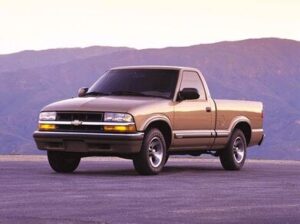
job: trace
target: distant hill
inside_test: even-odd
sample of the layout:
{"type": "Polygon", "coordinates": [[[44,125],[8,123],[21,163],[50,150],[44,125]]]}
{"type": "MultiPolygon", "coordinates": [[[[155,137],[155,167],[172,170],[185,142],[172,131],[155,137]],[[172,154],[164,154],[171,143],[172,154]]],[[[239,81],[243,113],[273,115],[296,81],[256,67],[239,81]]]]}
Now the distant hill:
{"type": "Polygon", "coordinates": [[[298,99],[300,95],[300,42],[282,39],[268,38],[228,42],[221,42],[213,44],[205,44],[186,47],[174,47],[159,49],[148,49],[140,50],[125,48],[96,47],[77,49],[61,49],[38,51],[29,51],[6,55],[0,55],[0,92],[1,96],[0,105],[0,150],[1,154],[10,153],[38,153],[32,139],[32,132],[36,129],[39,110],[48,103],[58,100],[76,96],[78,87],[90,86],[103,72],[111,67],[117,66],[150,64],[165,65],[175,65],[196,67],[204,73],[214,98],[244,99],[264,101],[265,109],[265,128],[267,137],[263,146],[249,151],[250,157],[276,159],[300,159],[300,103],[298,99]]]}
{"type": "Polygon", "coordinates": [[[28,50],[17,53],[10,54],[4,55],[0,55],[0,72],[15,71],[22,69],[26,69],[52,65],[64,63],[78,59],[82,59],[95,56],[99,56],[109,54],[116,52],[131,50],[131,48],[121,47],[92,46],[85,48],[68,48],[56,49],[42,50],[38,51],[28,50]]]}

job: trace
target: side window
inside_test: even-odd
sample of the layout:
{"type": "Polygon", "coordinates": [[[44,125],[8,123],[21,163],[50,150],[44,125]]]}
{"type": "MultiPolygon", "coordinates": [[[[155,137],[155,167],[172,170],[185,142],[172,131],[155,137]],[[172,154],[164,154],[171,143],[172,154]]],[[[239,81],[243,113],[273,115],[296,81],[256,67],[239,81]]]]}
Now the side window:
{"type": "Polygon", "coordinates": [[[184,71],[183,74],[180,90],[184,89],[185,88],[196,88],[198,91],[200,95],[200,97],[199,99],[205,100],[206,98],[206,97],[202,81],[201,81],[199,76],[196,72],[190,71],[184,71]]]}

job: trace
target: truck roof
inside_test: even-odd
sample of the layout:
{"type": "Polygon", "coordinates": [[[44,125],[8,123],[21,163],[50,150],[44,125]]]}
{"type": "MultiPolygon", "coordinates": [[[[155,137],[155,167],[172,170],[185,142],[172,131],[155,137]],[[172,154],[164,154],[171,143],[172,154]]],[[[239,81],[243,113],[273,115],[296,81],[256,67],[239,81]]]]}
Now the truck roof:
{"type": "Polygon", "coordinates": [[[140,65],[136,66],[123,66],[111,68],[111,70],[124,69],[168,69],[183,70],[181,69],[190,70],[197,70],[196,68],[180,66],[170,66],[164,65],[166,66],[160,65],[140,65]]]}

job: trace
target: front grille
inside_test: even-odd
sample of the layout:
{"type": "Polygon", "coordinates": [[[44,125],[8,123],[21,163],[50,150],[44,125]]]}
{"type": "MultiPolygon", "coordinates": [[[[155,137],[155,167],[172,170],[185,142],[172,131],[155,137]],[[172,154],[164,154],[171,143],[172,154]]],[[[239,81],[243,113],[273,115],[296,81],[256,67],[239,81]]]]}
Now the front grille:
{"type": "Polygon", "coordinates": [[[59,121],[72,121],[77,120],[87,122],[102,122],[103,120],[103,113],[87,112],[57,112],[57,115],[56,120],[59,121]]]}
{"type": "MultiPolygon", "coordinates": [[[[68,121],[68,122],[77,120],[83,122],[102,122],[104,118],[104,113],[94,112],[57,112],[56,122],[57,121],[68,121]]],[[[67,132],[103,132],[103,126],[97,125],[81,125],[75,126],[77,125],[61,124],[57,124],[56,127],[56,131],[67,132]]]]}

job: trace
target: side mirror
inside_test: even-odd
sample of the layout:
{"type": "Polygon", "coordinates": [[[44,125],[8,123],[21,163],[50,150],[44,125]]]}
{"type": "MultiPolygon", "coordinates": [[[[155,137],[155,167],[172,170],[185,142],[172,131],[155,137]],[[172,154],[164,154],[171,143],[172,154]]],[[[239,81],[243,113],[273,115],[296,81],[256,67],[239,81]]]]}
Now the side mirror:
{"type": "Polygon", "coordinates": [[[78,97],[82,97],[85,96],[86,92],[87,94],[88,88],[86,87],[81,87],[83,88],[79,88],[78,93],[78,97]]]}
{"type": "Polygon", "coordinates": [[[189,100],[198,99],[200,96],[197,89],[195,88],[185,88],[179,92],[178,95],[178,100],[189,100]]]}

